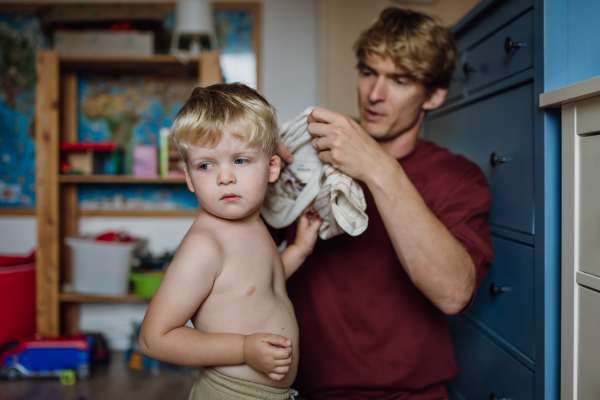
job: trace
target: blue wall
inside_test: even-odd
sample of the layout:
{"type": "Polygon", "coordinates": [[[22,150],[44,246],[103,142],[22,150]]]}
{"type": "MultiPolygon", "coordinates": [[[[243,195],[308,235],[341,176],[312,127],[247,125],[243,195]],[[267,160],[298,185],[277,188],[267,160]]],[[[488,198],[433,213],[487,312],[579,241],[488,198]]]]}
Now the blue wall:
{"type": "Polygon", "coordinates": [[[600,0],[546,0],[544,4],[545,24],[544,30],[545,54],[545,91],[549,91],[595,77],[600,75],[600,30],[598,26],[600,22],[600,0]]]}

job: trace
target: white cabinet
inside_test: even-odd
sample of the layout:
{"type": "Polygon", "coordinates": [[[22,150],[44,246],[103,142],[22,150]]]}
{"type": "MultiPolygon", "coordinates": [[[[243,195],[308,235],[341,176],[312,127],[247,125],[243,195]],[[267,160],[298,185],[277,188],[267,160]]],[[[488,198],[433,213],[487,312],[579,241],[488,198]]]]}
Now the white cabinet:
{"type": "Polygon", "coordinates": [[[587,400],[600,398],[600,76],[592,79],[540,95],[540,106],[562,106],[562,249],[561,340],[561,400],[587,400]]]}

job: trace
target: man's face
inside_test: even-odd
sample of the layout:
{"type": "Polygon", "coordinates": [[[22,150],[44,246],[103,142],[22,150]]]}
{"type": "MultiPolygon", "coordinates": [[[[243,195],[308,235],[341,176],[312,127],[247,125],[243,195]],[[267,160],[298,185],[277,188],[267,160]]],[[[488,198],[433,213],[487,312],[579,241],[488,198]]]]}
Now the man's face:
{"type": "Polygon", "coordinates": [[[361,126],[375,139],[379,141],[385,141],[395,138],[412,129],[418,130],[420,126],[420,117],[428,98],[424,85],[407,76],[403,70],[397,66],[389,56],[382,57],[374,55],[366,59],[359,71],[358,87],[360,119],[361,126]]]}
{"type": "Polygon", "coordinates": [[[259,147],[251,147],[245,141],[237,139],[227,132],[215,148],[209,148],[194,146],[187,150],[189,160],[186,169],[186,179],[190,190],[195,193],[202,208],[211,214],[226,219],[239,219],[259,213],[266,191],[268,182],[276,180],[279,170],[273,179],[271,166],[271,159],[259,147]]]}

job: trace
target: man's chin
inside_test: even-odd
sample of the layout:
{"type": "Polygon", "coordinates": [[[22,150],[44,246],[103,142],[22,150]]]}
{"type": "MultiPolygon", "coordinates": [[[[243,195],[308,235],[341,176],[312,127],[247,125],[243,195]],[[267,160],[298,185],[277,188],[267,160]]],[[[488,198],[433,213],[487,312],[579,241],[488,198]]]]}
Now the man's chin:
{"type": "Polygon", "coordinates": [[[361,124],[364,130],[373,138],[378,141],[384,141],[388,139],[388,130],[383,127],[379,124],[371,122],[366,122],[361,124]]]}

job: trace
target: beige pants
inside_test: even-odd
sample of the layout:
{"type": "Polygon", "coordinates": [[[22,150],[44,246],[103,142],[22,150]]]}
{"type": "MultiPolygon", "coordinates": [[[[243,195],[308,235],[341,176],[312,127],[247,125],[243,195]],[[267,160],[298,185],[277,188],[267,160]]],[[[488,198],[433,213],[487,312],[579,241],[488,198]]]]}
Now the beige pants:
{"type": "Polygon", "coordinates": [[[223,375],[211,368],[207,367],[200,370],[200,375],[196,380],[193,386],[188,400],[228,400],[232,399],[251,400],[289,400],[295,391],[289,388],[276,388],[252,382],[245,381],[223,375]]]}

